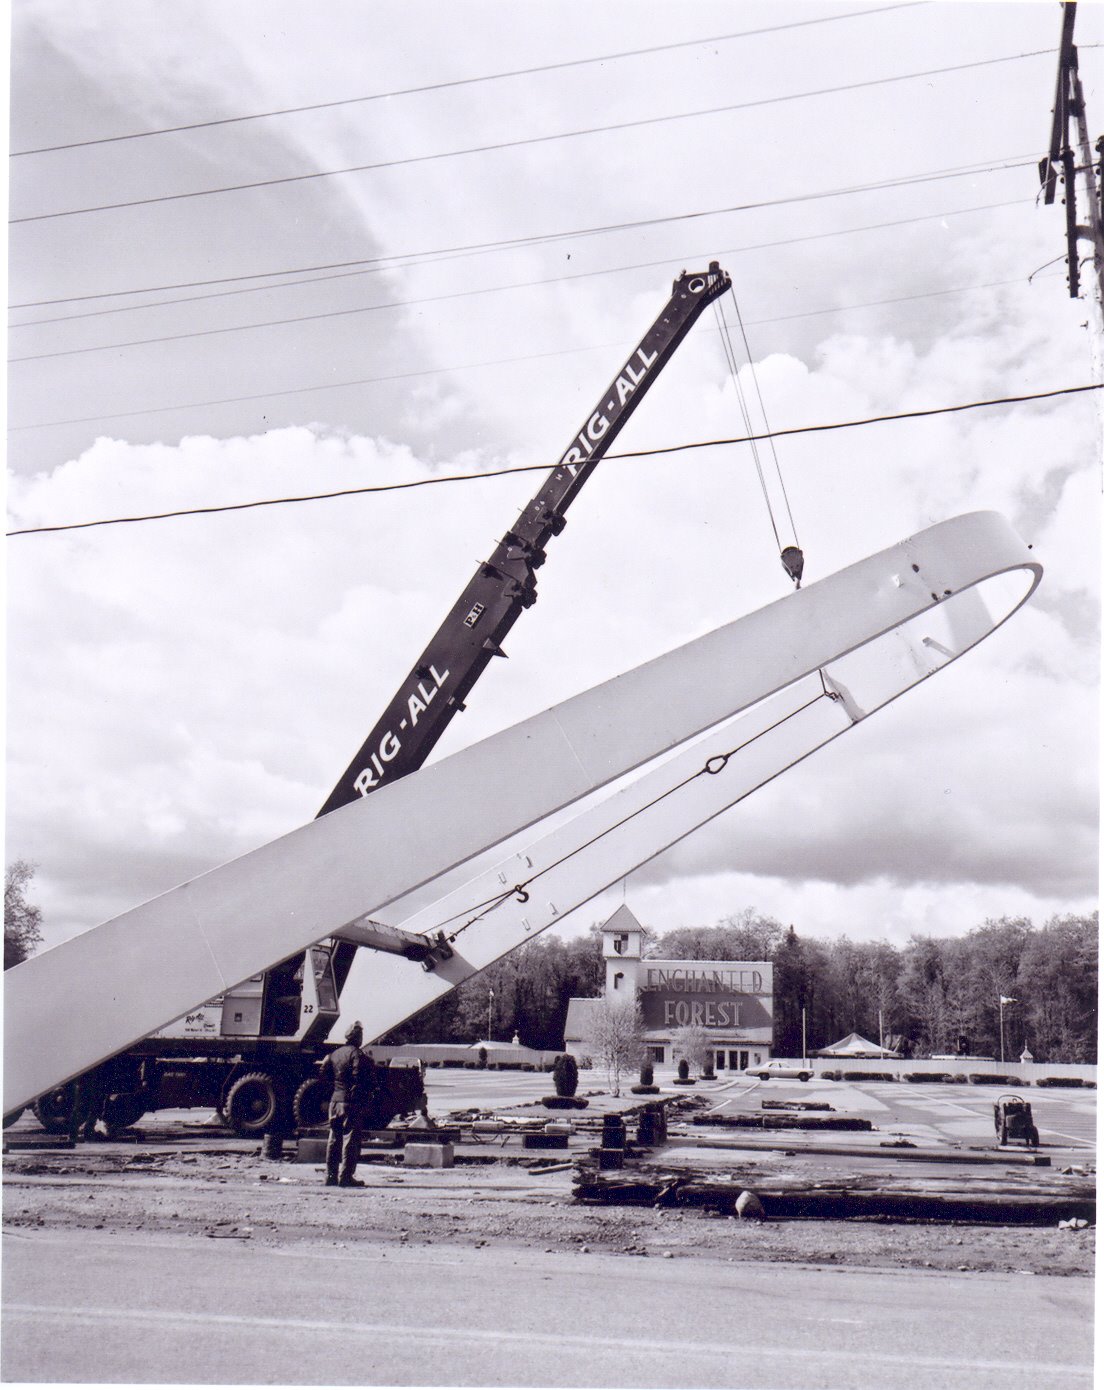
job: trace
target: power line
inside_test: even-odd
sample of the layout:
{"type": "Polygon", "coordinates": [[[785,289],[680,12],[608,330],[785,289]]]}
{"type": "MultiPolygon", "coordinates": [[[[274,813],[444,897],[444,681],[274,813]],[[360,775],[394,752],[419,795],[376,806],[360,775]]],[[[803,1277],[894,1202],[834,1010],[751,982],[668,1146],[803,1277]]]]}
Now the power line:
{"type": "Polygon", "coordinates": [[[9,226],[108,211],[113,211],[313,181],[343,175],[369,172],[555,142],[598,134],[611,133],[775,105],[797,100],[836,94],[881,86],[897,82],[937,76],[1041,56],[1053,56],[1053,49],[1046,49],[874,79],[686,112],[640,118],[629,121],[491,143],[458,149],[303,174],[283,176],[233,185],[88,206],[9,219],[9,226]]]}
{"type": "MultiPolygon", "coordinates": [[[[484,480],[517,474],[548,470],[549,464],[521,465],[464,474],[450,474],[398,483],[370,485],[321,493],[264,499],[241,503],[182,509],[172,511],[18,529],[5,533],[8,537],[59,532],[248,510],[334,499],[352,496],[400,491],[442,484],[484,480]]],[[[807,434],[855,428],[881,423],[921,418],[1072,395],[1104,389],[1103,383],[1085,385],[869,417],[853,420],[788,428],[736,437],[720,438],[677,445],[607,454],[604,460],[642,458],[807,434]]]]}
{"type": "MultiPolygon", "coordinates": [[[[364,265],[364,268],[294,280],[286,280],[274,285],[256,285],[135,305],[126,305],[11,324],[12,329],[38,327],[60,322],[75,322],[116,313],[134,312],[315,284],[381,272],[388,267],[364,265]]],[[[875,230],[881,230],[978,212],[1031,204],[1031,199],[1011,199],[988,204],[785,238],[769,242],[748,244],[720,251],[713,249],[707,254],[729,256],[875,230]]],[[[671,257],[661,259],[554,276],[421,299],[402,301],[408,307],[443,299],[565,283],[606,275],[625,273],[670,265],[671,257]]],[[[44,307],[54,303],[77,302],[73,300],[44,301],[8,306],[12,308],[44,307]]],[[[91,299],[136,293],[152,293],[152,290],[116,291],[104,296],[90,295],[78,298],[91,299]]],[[[706,252],[684,257],[689,264],[706,252]]],[[[270,272],[274,275],[293,272],[270,272]]],[[[193,282],[197,285],[211,282],[193,282]]]]}
{"type": "MultiPolygon", "coordinates": [[[[439,260],[548,243],[574,237],[591,236],[624,229],[626,225],[618,223],[520,238],[440,248],[428,251],[391,253],[383,256],[249,273],[240,275],[92,293],[44,300],[9,303],[9,309],[28,309],[132,295],[162,293],[292,275],[310,277],[272,285],[250,286],[224,292],[228,295],[257,292],[403,268],[412,264],[423,266],[439,260]],[[330,276],[317,273],[327,271],[344,272],[330,276]]],[[[1024,204],[1035,200],[1011,199],[982,205],[811,234],[731,249],[727,254],[766,249],[857,232],[895,227],[923,221],[1024,204]]],[[[657,226],[685,217],[700,218],[722,215],[740,209],[728,208],[705,209],[691,214],[674,214],[631,224],[633,230],[657,226]]],[[[965,172],[978,172],[978,165],[956,166],[935,173],[955,176],[965,172]]],[[[638,264],[631,269],[647,269],[670,263],[669,259],[638,264]]],[[[136,308],[154,308],[187,300],[153,302],[136,308]]],[[[36,326],[53,320],[41,320],[12,327],[36,326]]],[[[581,278],[598,272],[582,272],[575,276],[559,278],[581,278]]],[[[222,296],[196,296],[198,300],[222,296]]]]}
{"type": "MultiPolygon", "coordinates": [[[[296,325],[371,312],[379,308],[404,307],[404,300],[382,305],[371,305],[292,316],[249,324],[233,325],[175,333],[141,339],[9,357],[9,363],[33,362],[71,356],[215,336],[266,328],[296,325]]],[[[1021,167],[1034,166],[1034,159],[988,167],[973,166],[958,171],[919,175],[867,184],[733,206],[721,212],[733,213],[875,191],[985,173],[1002,172],[1021,167]]],[[[718,214],[717,210],[676,215],[663,221],[688,221],[718,214]]],[[[604,231],[623,230],[651,224],[646,220],[601,229],[604,231]]]]}
{"type": "MultiPolygon", "coordinates": [[[[476,370],[610,349],[624,345],[620,340],[574,348],[432,368],[416,369],[406,372],[334,382],[319,383],[301,387],[278,389],[226,398],[219,398],[57,420],[8,427],[8,433],[92,423],[174,411],[200,409],[316,392],[388,383],[467,370],[476,370]]],[[[752,327],[892,305],[932,298],[1024,284],[1022,278],[966,286],[952,287],[877,300],[852,303],[746,321],[746,326],[752,327]]],[[[1055,277],[1038,275],[1040,279],[1055,277]]]]}
{"type": "Polygon", "coordinates": [[[101,137],[12,152],[11,157],[15,158],[143,139],[295,114],[300,114],[452,89],[506,79],[540,74],[739,39],[880,14],[915,7],[926,0],[908,0],[908,2],[844,14],[822,16],[807,20],[623,51],[586,58],[547,64],[330,101],[244,114],[107,137],[101,137]]]}

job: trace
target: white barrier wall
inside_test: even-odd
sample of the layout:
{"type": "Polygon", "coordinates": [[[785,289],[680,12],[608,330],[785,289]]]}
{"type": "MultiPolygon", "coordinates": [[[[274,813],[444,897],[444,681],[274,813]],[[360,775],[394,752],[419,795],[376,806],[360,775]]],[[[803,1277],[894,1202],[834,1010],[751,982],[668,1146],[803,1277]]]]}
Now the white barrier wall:
{"type": "Polygon", "coordinates": [[[858,1073],[891,1073],[899,1079],[908,1073],[941,1073],[967,1076],[974,1074],[1009,1076],[1025,1086],[1033,1084],[1041,1078],[1066,1078],[1077,1079],[1096,1085],[1097,1067],[1091,1064],[1033,1062],[1029,1063],[990,1061],[973,1058],[944,1060],[891,1058],[885,1059],[812,1058],[807,1065],[817,1075],[827,1071],[842,1071],[858,1073]]]}

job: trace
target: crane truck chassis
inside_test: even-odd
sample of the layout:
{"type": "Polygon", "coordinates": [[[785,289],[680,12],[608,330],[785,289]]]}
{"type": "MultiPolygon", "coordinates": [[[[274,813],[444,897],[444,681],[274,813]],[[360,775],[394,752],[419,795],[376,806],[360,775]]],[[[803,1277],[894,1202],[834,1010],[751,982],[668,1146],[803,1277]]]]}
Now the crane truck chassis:
{"type": "MultiPolygon", "coordinates": [[[[214,1000],[106,1062],[81,1079],[96,1097],[101,1118],[109,1133],[132,1126],[151,1110],[209,1107],[241,1137],[313,1128],[325,1121],[328,1096],[317,1073],[331,1046],[323,1041],[337,1015],[337,996],[333,982],[332,943],[321,944],[214,1000]],[[303,975],[303,961],[310,962],[305,981],[300,978],[296,1012],[307,1020],[307,1038],[264,1035],[264,1026],[288,1001],[279,991],[303,975]]],[[[384,1128],[394,1118],[420,1110],[425,1100],[420,1064],[377,1063],[375,1087],[368,1108],[368,1128],[384,1128]]],[[[76,1099],[74,1082],[41,1095],[33,1104],[34,1114],[46,1130],[68,1133],[76,1099]]]]}

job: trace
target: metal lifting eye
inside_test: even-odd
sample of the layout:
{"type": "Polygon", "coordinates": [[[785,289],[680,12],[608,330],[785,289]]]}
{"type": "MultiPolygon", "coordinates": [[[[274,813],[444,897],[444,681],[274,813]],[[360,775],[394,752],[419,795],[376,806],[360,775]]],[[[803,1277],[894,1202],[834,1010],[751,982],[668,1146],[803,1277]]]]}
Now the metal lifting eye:
{"type": "Polygon", "coordinates": [[[711,775],[717,775],[726,768],[729,758],[728,754],[716,755],[710,758],[705,765],[705,771],[711,775]]]}
{"type": "Polygon", "coordinates": [[[529,901],[529,893],[520,885],[515,885],[514,891],[517,897],[517,901],[520,903],[525,903],[529,901]]]}

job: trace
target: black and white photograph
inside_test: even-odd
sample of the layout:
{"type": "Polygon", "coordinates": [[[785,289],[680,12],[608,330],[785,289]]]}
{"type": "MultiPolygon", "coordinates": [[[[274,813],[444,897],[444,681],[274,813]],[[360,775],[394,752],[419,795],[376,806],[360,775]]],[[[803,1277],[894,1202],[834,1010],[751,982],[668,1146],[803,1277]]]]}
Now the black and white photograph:
{"type": "Polygon", "coordinates": [[[1104,4],[1091,0],[237,0],[11,0],[9,18],[4,1103],[0,1380],[10,1384],[523,1387],[682,1390],[1092,1390],[1095,1364],[1101,517],[1104,470],[1104,4]]]}

